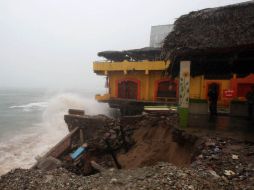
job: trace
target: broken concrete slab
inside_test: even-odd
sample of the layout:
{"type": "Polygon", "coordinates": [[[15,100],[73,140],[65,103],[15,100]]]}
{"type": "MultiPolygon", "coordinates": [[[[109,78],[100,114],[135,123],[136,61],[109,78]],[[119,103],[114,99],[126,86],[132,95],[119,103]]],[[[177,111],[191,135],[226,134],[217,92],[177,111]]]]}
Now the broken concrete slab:
{"type": "Polygon", "coordinates": [[[44,159],[42,159],[38,162],[37,167],[39,169],[46,171],[52,170],[58,168],[62,166],[62,162],[59,160],[55,158],[50,156],[51,157],[48,157],[44,159]]]}

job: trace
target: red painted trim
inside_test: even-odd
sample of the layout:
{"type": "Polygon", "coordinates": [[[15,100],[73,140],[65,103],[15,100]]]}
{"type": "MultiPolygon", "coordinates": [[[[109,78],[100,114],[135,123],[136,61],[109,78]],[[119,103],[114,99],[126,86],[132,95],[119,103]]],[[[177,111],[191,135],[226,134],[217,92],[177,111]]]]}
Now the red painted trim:
{"type": "Polygon", "coordinates": [[[123,81],[131,81],[137,84],[138,89],[137,90],[137,100],[140,100],[141,98],[141,90],[140,85],[141,87],[140,83],[141,84],[140,80],[134,78],[126,77],[127,78],[122,78],[115,81],[115,92],[117,99],[118,97],[118,83],[121,83],[123,81]]]}
{"type": "Polygon", "coordinates": [[[157,80],[156,80],[154,84],[154,98],[153,98],[155,102],[157,98],[158,89],[158,86],[160,82],[166,82],[164,81],[173,82],[176,84],[176,98],[178,97],[179,93],[178,84],[178,80],[175,80],[171,78],[165,78],[157,80]]]}
{"type": "Polygon", "coordinates": [[[231,89],[234,90],[235,94],[234,92],[234,97],[233,98],[237,96],[238,92],[237,83],[237,78],[233,78],[230,80],[231,84],[231,89]]]}
{"type": "Polygon", "coordinates": [[[236,97],[238,97],[238,85],[241,84],[253,84],[254,86],[254,74],[251,74],[243,78],[235,78],[231,79],[231,87],[235,92],[236,97]]]}

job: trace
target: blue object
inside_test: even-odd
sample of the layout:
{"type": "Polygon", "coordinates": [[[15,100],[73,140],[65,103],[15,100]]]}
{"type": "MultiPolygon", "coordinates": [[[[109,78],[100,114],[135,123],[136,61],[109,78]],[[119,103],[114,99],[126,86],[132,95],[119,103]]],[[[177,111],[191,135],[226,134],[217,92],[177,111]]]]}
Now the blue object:
{"type": "Polygon", "coordinates": [[[80,147],[72,153],[70,154],[72,155],[70,155],[73,160],[77,159],[80,155],[84,153],[86,150],[84,147],[80,147]]]}

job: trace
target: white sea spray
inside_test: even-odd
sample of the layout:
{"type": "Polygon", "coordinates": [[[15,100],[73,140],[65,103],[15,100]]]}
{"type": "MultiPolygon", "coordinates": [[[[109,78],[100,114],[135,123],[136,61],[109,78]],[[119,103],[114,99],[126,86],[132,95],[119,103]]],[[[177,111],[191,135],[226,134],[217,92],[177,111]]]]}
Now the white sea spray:
{"type": "Polygon", "coordinates": [[[54,96],[47,101],[39,102],[33,102],[26,104],[19,105],[15,105],[8,107],[11,109],[20,109],[25,112],[31,112],[31,114],[35,111],[41,111],[42,115],[41,123],[36,123],[33,127],[29,127],[20,131],[17,135],[10,138],[4,141],[0,141],[0,175],[5,173],[14,168],[20,167],[21,168],[29,168],[36,162],[35,158],[44,154],[60,140],[69,133],[65,122],[64,121],[64,116],[70,108],[75,109],[80,109],[85,110],[86,114],[92,115],[95,114],[108,114],[108,106],[105,104],[101,104],[90,98],[85,98],[79,95],[70,93],[63,93],[54,96]]]}

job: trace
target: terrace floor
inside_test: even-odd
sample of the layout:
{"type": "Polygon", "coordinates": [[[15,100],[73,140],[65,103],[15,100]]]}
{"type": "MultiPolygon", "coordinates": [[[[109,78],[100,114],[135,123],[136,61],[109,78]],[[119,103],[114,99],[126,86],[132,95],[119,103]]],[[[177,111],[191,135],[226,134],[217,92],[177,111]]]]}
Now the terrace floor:
{"type": "Polygon", "coordinates": [[[235,138],[240,140],[253,141],[254,143],[254,117],[252,121],[245,118],[237,117],[231,117],[227,115],[220,115],[211,117],[210,115],[197,115],[191,114],[189,117],[189,125],[187,130],[194,132],[201,133],[212,135],[217,135],[227,137],[235,138]]]}

